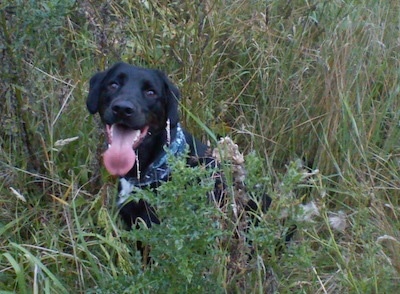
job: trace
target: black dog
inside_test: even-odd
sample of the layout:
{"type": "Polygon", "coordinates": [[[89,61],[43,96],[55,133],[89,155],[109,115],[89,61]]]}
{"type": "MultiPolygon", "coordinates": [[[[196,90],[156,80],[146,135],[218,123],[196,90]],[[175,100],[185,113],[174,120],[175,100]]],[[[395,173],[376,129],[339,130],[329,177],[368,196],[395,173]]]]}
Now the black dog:
{"type": "Polygon", "coordinates": [[[109,147],[103,155],[104,165],[110,174],[119,176],[119,193],[117,203],[120,208],[120,213],[126,224],[130,227],[137,224],[139,218],[143,220],[149,228],[153,223],[160,224],[153,207],[143,200],[126,202],[134,187],[154,189],[170,178],[170,170],[167,165],[165,147],[169,148],[170,152],[175,155],[183,153],[188,145],[189,149],[188,164],[192,166],[201,163],[210,164],[214,162],[210,155],[209,147],[197,140],[180,126],[179,122],[178,107],[179,91],[161,71],[138,67],[123,63],[117,63],[107,70],[96,74],[91,78],[89,94],[87,100],[87,108],[91,114],[99,113],[102,121],[106,127],[109,147]]]}
{"type": "MultiPolygon", "coordinates": [[[[217,167],[216,160],[212,157],[210,148],[196,139],[179,125],[178,107],[179,91],[161,71],[137,67],[122,62],[114,65],[107,70],[96,74],[91,78],[89,94],[87,100],[87,108],[91,114],[99,113],[100,117],[106,128],[109,147],[103,155],[104,165],[110,174],[119,176],[118,198],[117,203],[120,210],[120,214],[129,229],[143,221],[149,227],[160,222],[153,207],[143,200],[135,201],[127,201],[134,188],[149,188],[154,190],[164,182],[170,179],[171,171],[167,163],[167,155],[165,149],[169,149],[169,153],[175,155],[184,154],[188,145],[189,151],[187,159],[188,166],[195,166],[200,164],[217,167]]],[[[257,213],[261,208],[264,213],[268,210],[272,200],[267,194],[263,193],[259,202],[249,198],[241,203],[244,212],[250,212],[250,220],[255,226],[258,222],[257,213]]],[[[222,175],[217,173],[215,177],[215,187],[211,197],[220,204],[224,201],[225,186],[222,175]]],[[[293,225],[288,232],[283,235],[285,244],[289,242],[297,228],[293,225]]],[[[283,248],[280,241],[277,247],[280,252],[283,248]]],[[[245,186],[241,186],[239,190],[246,190],[245,186]]],[[[143,249],[138,241],[139,250],[143,249]]]]}

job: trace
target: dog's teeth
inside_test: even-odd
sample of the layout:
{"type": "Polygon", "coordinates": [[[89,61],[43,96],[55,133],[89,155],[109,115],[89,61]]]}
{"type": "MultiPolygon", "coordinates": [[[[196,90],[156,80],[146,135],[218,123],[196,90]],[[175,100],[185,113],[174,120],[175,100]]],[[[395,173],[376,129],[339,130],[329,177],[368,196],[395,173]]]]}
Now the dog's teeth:
{"type": "Polygon", "coordinates": [[[110,141],[112,142],[113,137],[114,125],[111,125],[109,129],[109,132],[108,133],[110,141]]]}
{"type": "Polygon", "coordinates": [[[135,132],[135,134],[133,140],[133,144],[137,142],[140,137],[140,131],[139,131],[135,132]]]}

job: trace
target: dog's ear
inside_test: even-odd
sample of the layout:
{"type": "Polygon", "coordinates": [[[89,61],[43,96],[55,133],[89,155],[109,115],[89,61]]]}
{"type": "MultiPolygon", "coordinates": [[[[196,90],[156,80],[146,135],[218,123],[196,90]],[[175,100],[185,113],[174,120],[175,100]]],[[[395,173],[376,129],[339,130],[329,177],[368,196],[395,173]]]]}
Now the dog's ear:
{"type": "Polygon", "coordinates": [[[106,72],[98,72],[90,79],[89,92],[86,103],[88,109],[91,114],[93,114],[97,113],[100,93],[101,83],[104,78],[106,74],[106,72]]]}
{"type": "Polygon", "coordinates": [[[170,126],[174,126],[179,122],[178,103],[178,102],[180,98],[180,93],[178,89],[169,79],[163,72],[159,71],[157,71],[157,72],[164,82],[167,101],[166,102],[167,114],[170,121],[170,126]]]}
{"type": "Polygon", "coordinates": [[[116,63],[108,69],[104,71],[96,73],[90,80],[89,88],[89,92],[86,103],[88,109],[91,114],[95,114],[98,110],[100,94],[101,88],[103,81],[108,74],[110,74],[121,66],[126,65],[124,62],[119,62],[117,63],[116,63]]]}

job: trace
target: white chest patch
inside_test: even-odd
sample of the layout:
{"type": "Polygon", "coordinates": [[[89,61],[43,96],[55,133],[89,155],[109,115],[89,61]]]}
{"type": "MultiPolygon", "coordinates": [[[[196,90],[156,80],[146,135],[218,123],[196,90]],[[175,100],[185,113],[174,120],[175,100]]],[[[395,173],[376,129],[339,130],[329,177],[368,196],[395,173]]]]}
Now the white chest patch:
{"type": "Polygon", "coordinates": [[[119,192],[118,197],[117,204],[119,207],[124,204],[127,199],[128,199],[134,188],[134,185],[132,184],[124,178],[120,178],[120,185],[121,189],[119,192]]]}

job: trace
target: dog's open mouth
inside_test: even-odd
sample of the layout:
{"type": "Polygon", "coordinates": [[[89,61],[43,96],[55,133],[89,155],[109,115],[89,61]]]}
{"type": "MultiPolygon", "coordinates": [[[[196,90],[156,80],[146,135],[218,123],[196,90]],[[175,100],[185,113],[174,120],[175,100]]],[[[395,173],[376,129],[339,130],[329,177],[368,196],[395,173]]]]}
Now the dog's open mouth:
{"type": "Polygon", "coordinates": [[[135,163],[136,159],[135,148],[136,150],[147,134],[149,126],[146,126],[140,130],[135,130],[120,124],[114,124],[112,125],[106,125],[109,147],[103,155],[103,161],[106,168],[111,175],[124,176],[131,170],[135,163]]]}

